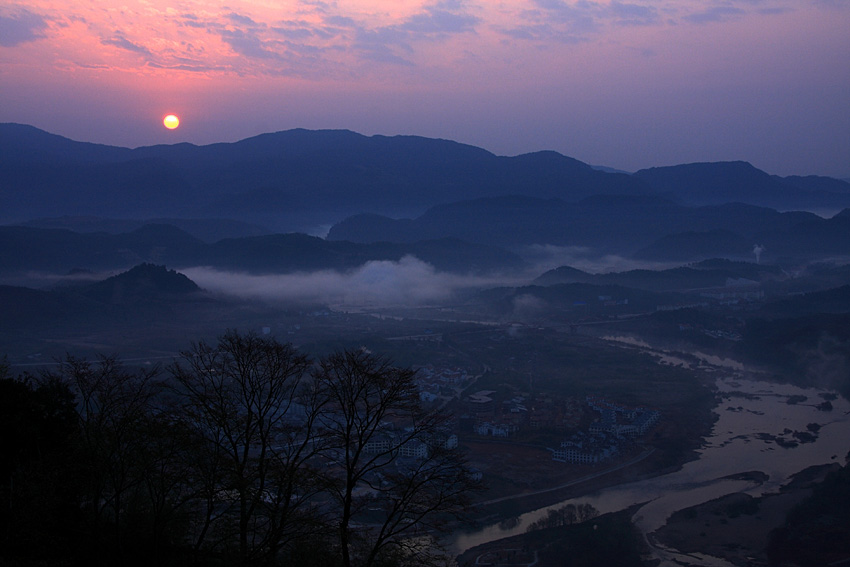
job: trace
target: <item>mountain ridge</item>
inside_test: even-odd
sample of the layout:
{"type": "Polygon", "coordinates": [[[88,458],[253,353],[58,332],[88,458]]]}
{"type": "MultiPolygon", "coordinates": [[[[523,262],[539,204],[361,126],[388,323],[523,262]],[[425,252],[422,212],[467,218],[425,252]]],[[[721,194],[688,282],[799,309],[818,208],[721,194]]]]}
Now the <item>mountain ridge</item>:
{"type": "Polygon", "coordinates": [[[411,136],[366,136],[347,130],[291,130],[262,134],[234,142],[197,145],[186,143],[125,148],[75,141],[25,125],[7,123],[0,126],[0,222],[22,222],[41,217],[93,215],[116,218],[224,218],[266,226],[275,232],[309,232],[362,212],[398,217],[416,216],[434,206],[465,200],[511,195],[576,202],[595,195],[657,195],[685,204],[719,204],[733,195],[738,201],[785,210],[803,205],[834,210],[850,207],[850,184],[839,179],[811,177],[776,178],[744,162],[722,162],[647,169],[631,174],[604,171],[570,157],[548,150],[513,156],[498,156],[481,148],[448,140],[411,136]]]}
{"type": "Polygon", "coordinates": [[[179,269],[199,266],[254,273],[289,273],[322,270],[347,271],[372,261],[399,261],[406,256],[413,256],[441,271],[457,273],[491,273],[525,269],[525,262],[515,254],[497,247],[445,238],[419,241],[405,244],[383,242],[371,244],[327,240],[299,233],[265,235],[222,239],[210,245],[173,226],[151,224],[127,233],[109,234],[104,232],[78,233],[69,230],[11,226],[0,226],[0,256],[6,260],[0,267],[0,276],[8,277],[32,271],[61,274],[80,269],[91,271],[125,270],[140,263],[165,264],[179,269]]]}

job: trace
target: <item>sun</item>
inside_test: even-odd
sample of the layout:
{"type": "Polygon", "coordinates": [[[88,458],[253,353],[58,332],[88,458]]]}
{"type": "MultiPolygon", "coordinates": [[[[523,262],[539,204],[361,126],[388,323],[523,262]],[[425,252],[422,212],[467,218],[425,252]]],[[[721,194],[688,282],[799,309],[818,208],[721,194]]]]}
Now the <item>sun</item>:
{"type": "Polygon", "coordinates": [[[178,117],[173,114],[169,114],[163,118],[163,122],[164,126],[168,129],[172,130],[178,127],[180,122],[178,117]]]}

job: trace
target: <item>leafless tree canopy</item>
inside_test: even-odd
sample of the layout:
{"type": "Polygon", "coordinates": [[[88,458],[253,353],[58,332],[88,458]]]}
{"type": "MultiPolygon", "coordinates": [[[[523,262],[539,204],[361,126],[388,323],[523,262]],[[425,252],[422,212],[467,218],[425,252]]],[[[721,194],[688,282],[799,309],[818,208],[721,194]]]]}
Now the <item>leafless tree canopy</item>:
{"type": "Polygon", "coordinates": [[[340,351],[315,361],[292,346],[269,338],[229,331],[214,343],[196,342],[166,369],[128,370],[115,357],[103,357],[94,362],[68,357],[57,370],[42,375],[38,383],[63,387],[76,422],[69,426],[69,462],[78,463],[68,476],[75,480],[68,494],[78,502],[73,513],[89,563],[164,565],[180,562],[226,565],[319,565],[362,566],[426,564],[434,560],[433,536],[464,509],[472,480],[444,419],[421,410],[414,371],[363,350],[340,351]]]}

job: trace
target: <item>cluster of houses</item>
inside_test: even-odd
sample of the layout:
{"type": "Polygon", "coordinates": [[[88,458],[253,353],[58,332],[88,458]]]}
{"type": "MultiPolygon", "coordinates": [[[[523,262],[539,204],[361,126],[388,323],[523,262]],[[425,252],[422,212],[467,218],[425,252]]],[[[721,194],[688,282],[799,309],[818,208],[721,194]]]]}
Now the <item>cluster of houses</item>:
{"type": "Polygon", "coordinates": [[[469,382],[469,376],[466,370],[455,367],[436,367],[431,364],[417,368],[417,382],[419,389],[421,401],[428,403],[436,400],[441,397],[452,397],[469,382]]]}
{"type": "Polygon", "coordinates": [[[407,458],[425,459],[436,446],[446,449],[455,449],[458,445],[458,439],[457,435],[447,432],[436,434],[428,438],[413,436],[406,430],[398,431],[387,425],[380,433],[369,440],[363,447],[363,452],[370,454],[393,453],[400,457],[407,458]]]}
{"type": "Polygon", "coordinates": [[[648,433],[660,419],[660,412],[646,408],[632,408],[597,397],[588,396],[586,402],[589,407],[600,415],[600,419],[594,421],[586,431],[580,431],[567,440],[562,441],[559,448],[552,449],[553,460],[563,462],[578,464],[594,464],[608,460],[617,455],[624,443],[648,433]]]}
{"type": "Polygon", "coordinates": [[[535,397],[517,396],[497,403],[494,398],[495,390],[482,390],[467,396],[465,400],[465,417],[461,419],[461,427],[473,431],[479,435],[506,438],[525,428],[534,429],[573,429],[579,425],[582,415],[582,409],[578,400],[571,398],[557,398],[542,394],[535,397]]]}
{"type": "Polygon", "coordinates": [[[521,398],[516,398],[511,402],[512,406],[506,419],[497,419],[496,410],[497,406],[493,396],[496,391],[488,390],[482,390],[469,395],[465,401],[467,416],[462,423],[471,421],[472,428],[478,434],[484,436],[491,436],[501,438],[507,438],[517,431],[527,409],[523,406],[521,398]]]}

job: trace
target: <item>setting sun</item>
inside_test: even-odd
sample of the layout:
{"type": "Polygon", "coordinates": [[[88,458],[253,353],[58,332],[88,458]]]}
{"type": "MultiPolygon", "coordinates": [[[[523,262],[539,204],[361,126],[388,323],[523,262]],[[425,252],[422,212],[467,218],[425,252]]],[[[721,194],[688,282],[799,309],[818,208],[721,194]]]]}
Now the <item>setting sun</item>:
{"type": "Polygon", "coordinates": [[[166,128],[171,130],[176,129],[179,125],[179,118],[173,114],[166,115],[163,120],[163,123],[166,128]]]}

